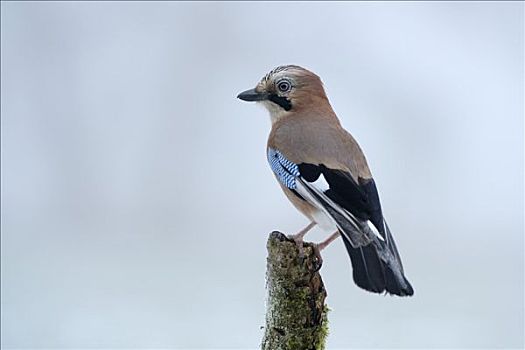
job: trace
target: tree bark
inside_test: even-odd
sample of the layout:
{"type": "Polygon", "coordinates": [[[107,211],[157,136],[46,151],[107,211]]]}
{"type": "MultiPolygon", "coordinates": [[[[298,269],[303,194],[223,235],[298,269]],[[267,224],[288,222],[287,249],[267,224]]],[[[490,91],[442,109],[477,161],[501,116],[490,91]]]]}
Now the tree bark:
{"type": "Polygon", "coordinates": [[[268,253],[267,264],[267,286],[268,294],[265,333],[262,342],[262,350],[321,350],[325,348],[325,340],[328,333],[327,306],[325,305],[326,291],[318,269],[318,262],[313,251],[313,243],[304,243],[304,255],[301,259],[295,242],[279,232],[271,232],[267,244],[268,253]]]}

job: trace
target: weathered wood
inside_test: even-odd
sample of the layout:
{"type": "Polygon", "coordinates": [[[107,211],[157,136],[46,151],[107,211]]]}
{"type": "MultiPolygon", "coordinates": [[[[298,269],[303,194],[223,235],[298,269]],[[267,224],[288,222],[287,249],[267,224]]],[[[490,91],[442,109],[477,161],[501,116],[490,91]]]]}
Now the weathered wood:
{"type": "Polygon", "coordinates": [[[304,257],[300,259],[298,249],[294,241],[289,239],[283,234],[279,232],[272,232],[269,237],[267,245],[268,252],[267,265],[267,307],[265,333],[262,343],[262,350],[321,350],[325,348],[325,340],[328,333],[327,306],[325,305],[326,291],[318,269],[318,262],[313,252],[312,243],[304,243],[304,257]]]}

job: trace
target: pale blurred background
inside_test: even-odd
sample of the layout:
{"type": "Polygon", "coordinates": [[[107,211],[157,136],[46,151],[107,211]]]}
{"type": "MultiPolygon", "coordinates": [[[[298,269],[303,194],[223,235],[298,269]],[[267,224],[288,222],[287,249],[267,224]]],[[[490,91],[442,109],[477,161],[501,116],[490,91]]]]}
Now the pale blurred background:
{"type": "MultiPolygon", "coordinates": [[[[398,243],[415,296],[406,299],[368,294],[353,285],[349,260],[341,241],[325,250],[322,273],[328,292],[330,332],[327,348],[520,348],[524,346],[523,130],[524,124],[524,2],[404,3],[147,3],[1,2],[1,235],[1,336],[3,348],[259,348],[265,313],[265,245],[268,233],[275,229],[292,234],[308,222],[284,198],[266,163],[265,146],[270,123],[264,109],[235,99],[238,92],[252,87],[271,67],[291,63],[305,66],[321,76],[336,112],[364,149],[377,182],[385,212],[398,243]]],[[[308,239],[318,241],[327,235],[317,230],[308,239]]]]}

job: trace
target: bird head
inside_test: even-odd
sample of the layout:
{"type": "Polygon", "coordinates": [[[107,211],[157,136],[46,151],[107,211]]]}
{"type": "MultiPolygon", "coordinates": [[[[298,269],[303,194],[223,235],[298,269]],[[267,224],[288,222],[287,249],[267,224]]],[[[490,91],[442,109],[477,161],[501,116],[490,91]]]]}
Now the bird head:
{"type": "Polygon", "coordinates": [[[294,65],[278,66],[264,76],[254,89],[250,89],[240,93],[237,97],[242,100],[247,101],[254,101],[263,104],[269,111],[272,121],[274,122],[290,113],[296,112],[306,107],[310,108],[316,104],[328,102],[321,80],[316,74],[304,68],[294,65]]]}

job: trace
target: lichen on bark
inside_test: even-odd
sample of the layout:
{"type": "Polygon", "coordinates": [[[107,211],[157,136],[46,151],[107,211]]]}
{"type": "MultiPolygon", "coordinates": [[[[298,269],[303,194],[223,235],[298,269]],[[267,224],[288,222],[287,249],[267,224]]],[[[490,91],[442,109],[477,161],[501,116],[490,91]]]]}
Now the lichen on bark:
{"type": "Polygon", "coordinates": [[[318,262],[313,251],[313,243],[304,243],[304,255],[301,259],[295,242],[279,232],[272,232],[267,243],[268,254],[267,263],[267,286],[268,294],[265,332],[262,343],[262,350],[323,350],[328,332],[327,308],[325,304],[326,292],[324,285],[318,270],[318,262]]]}

